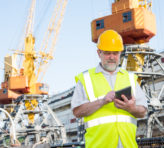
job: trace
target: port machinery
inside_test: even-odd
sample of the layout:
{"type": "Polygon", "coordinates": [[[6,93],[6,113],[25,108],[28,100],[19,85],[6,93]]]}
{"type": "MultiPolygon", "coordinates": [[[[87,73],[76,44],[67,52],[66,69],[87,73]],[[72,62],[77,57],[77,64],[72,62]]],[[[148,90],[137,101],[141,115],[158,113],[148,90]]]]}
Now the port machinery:
{"type": "Polygon", "coordinates": [[[7,117],[5,114],[1,113],[1,122],[0,129],[1,138],[0,136],[1,146],[8,146],[9,142],[9,139],[12,139],[11,143],[14,143],[22,145],[33,145],[37,143],[41,143],[43,141],[52,145],[66,143],[66,134],[65,129],[63,125],[59,120],[51,109],[48,104],[48,96],[40,95],[21,95],[16,101],[11,104],[4,104],[2,108],[7,111],[12,108],[13,109],[7,117]],[[31,109],[32,110],[27,110],[25,105],[25,101],[29,101],[33,100],[36,99],[38,103],[37,107],[35,107],[35,110],[31,109]],[[28,117],[29,114],[33,114],[35,115],[33,123],[29,124],[28,117]]]}
{"type": "MultiPolygon", "coordinates": [[[[107,16],[95,19],[91,22],[92,36],[92,41],[96,43],[99,35],[106,29],[113,29],[117,31],[122,35],[124,43],[125,50],[122,54],[121,59],[121,63],[122,67],[137,74],[139,78],[138,81],[141,86],[145,92],[148,99],[148,112],[147,116],[143,119],[138,119],[138,127],[137,140],[141,139],[142,140],[148,143],[153,140],[152,137],[163,136],[164,134],[163,114],[164,112],[163,108],[164,90],[163,77],[164,79],[164,69],[163,65],[161,61],[164,57],[163,54],[158,53],[153,49],[146,45],[152,37],[156,35],[156,30],[155,17],[151,10],[152,3],[151,0],[115,0],[112,6],[112,15],[107,16]],[[157,88],[156,83],[160,82],[160,89],[157,88]],[[150,139],[142,139],[145,137],[150,139]]],[[[19,96],[19,94],[13,92],[14,89],[6,89],[8,88],[12,88],[12,76],[9,80],[10,83],[3,83],[1,92],[5,94],[6,90],[16,97],[15,102],[11,104],[2,104],[3,108],[10,110],[10,117],[12,115],[17,128],[19,124],[18,132],[17,133],[20,139],[22,134],[25,141],[25,143],[36,142],[43,138],[50,140],[57,138],[58,143],[52,143],[57,146],[72,145],[60,143],[65,137],[64,128],[62,131],[62,126],[59,122],[48,108],[46,99],[38,99],[42,97],[47,94],[43,91],[41,92],[38,90],[42,95],[30,94],[24,94],[23,96],[19,96]],[[53,130],[50,130],[48,137],[44,136],[47,131],[48,127],[46,127],[48,119],[46,113],[53,117],[54,123],[60,125],[55,128],[50,126],[53,130]],[[38,126],[34,126],[26,121],[30,119],[30,114],[33,115],[35,114],[35,119],[40,116],[47,117],[42,121],[36,120],[37,122],[33,124],[38,126]],[[27,109],[24,102],[29,102],[30,99],[32,101],[31,106],[34,106],[35,110],[31,109],[27,109]],[[13,110],[17,110],[19,114],[17,117],[13,110]],[[27,120],[21,120],[25,115],[27,120]],[[56,129],[55,136],[52,131],[56,129]],[[8,84],[10,87],[4,87],[8,84]],[[28,133],[24,131],[29,130],[28,133]],[[41,105],[43,108],[40,110],[41,105]],[[59,135],[64,135],[63,137],[59,135]],[[47,108],[47,111],[44,109],[47,108]],[[29,134],[34,133],[31,135],[29,134]]],[[[14,126],[10,126],[13,121],[9,123],[9,118],[4,118],[0,120],[6,120],[6,125],[4,124],[1,132],[7,137],[11,132],[11,136],[16,141],[15,135],[12,131],[14,126]],[[12,127],[10,129],[5,127],[12,127]]],[[[43,84],[37,84],[34,88],[43,88],[43,84]]],[[[23,87],[22,91],[28,91],[27,87],[23,87]]],[[[31,39],[34,41],[31,37],[25,39],[27,41],[31,39]]],[[[77,143],[77,145],[83,145],[84,147],[84,143],[77,143]]],[[[18,77],[25,80],[25,78],[21,75],[23,77],[18,77]]],[[[6,74],[6,80],[8,80],[7,73],[6,74]]],[[[46,54],[42,54],[43,58],[46,54]]],[[[47,58],[51,58],[50,54],[47,58]]],[[[1,136],[1,139],[6,139],[1,136]]],[[[31,116],[33,120],[34,116],[31,116]]],[[[160,141],[162,139],[156,139],[160,141]]],[[[73,145],[76,146],[75,142],[73,145]]]]}
{"type": "Polygon", "coordinates": [[[164,126],[163,122],[164,122],[162,118],[164,114],[164,82],[164,66],[162,63],[161,59],[163,59],[164,55],[155,52],[155,50],[150,48],[150,47],[143,45],[128,45],[130,46],[125,46],[125,50],[122,55],[122,67],[128,69],[138,75],[139,82],[141,86],[145,93],[148,100],[148,112],[146,117],[142,119],[138,119],[138,127],[137,136],[140,137],[145,137],[149,138],[153,137],[162,136],[164,135],[164,126]],[[138,67],[138,71],[134,71],[134,66],[132,66],[135,63],[130,63],[132,60],[128,61],[128,57],[133,58],[133,60],[138,67]],[[138,55],[140,55],[144,56],[144,60],[142,63],[138,57],[138,55]],[[157,83],[161,83],[158,87],[157,83]]]}
{"type": "Polygon", "coordinates": [[[45,74],[48,65],[53,58],[53,54],[55,49],[56,42],[62,22],[67,3],[67,0],[59,0],[55,1],[55,7],[49,23],[48,28],[40,48],[36,51],[35,43],[36,39],[33,35],[34,13],[35,13],[36,0],[31,0],[31,5],[25,29],[24,41],[22,45],[21,50],[14,50],[13,54],[5,57],[4,64],[4,82],[1,83],[0,96],[0,147],[8,147],[12,145],[35,145],[44,142],[51,144],[62,144],[66,142],[66,133],[65,128],[61,122],[57,118],[55,114],[48,105],[48,101],[49,97],[48,92],[48,86],[41,82],[43,77],[45,74]]]}

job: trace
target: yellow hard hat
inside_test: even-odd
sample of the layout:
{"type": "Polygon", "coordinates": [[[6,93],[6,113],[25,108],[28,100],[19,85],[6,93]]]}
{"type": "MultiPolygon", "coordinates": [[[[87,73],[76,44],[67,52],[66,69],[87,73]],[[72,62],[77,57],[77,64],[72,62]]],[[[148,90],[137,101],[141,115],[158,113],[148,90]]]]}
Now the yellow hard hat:
{"type": "Polygon", "coordinates": [[[100,35],[98,39],[97,48],[104,51],[122,51],[124,50],[122,38],[116,31],[112,30],[109,30],[105,31],[101,34],[100,35]]]}

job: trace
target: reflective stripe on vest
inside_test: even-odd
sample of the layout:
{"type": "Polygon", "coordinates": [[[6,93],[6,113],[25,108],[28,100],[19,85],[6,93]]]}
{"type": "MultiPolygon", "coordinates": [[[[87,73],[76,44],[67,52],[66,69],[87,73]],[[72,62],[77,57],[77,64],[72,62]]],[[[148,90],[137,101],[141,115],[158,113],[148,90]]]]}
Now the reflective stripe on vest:
{"type": "Polygon", "coordinates": [[[120,122],[124,122],[131,123],[137,126],[137,120],[134,118],[129,116],[123,115],[110,115],[112,116],[107,116],[98,118],[91,120],[86,123],[87,128],[103,124],[108,123],[120,122]]]}
{"type": "Polygon", "coordinates": [[[83,73],[84,79],[86,85],[86,89],[89,97],[90,98],[90,102],[91,102],[95,101],[99,99],[103,99],[105,95],[101,96],[97,98],[95,96],[93,90],[93,88],[90,76],[88,71],[87,71],[83,73]]]}

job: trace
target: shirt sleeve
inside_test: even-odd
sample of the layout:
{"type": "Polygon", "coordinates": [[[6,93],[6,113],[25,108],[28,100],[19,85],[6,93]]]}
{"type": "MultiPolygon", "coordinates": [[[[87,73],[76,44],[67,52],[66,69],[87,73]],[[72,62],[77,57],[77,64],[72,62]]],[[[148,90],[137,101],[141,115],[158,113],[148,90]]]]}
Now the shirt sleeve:
{"type": "Polygon", "coordinates": [[[75,88],[73,96],[71,102],[71,107],[72,111],[74,108],[79,106],[85,103],[89,102],[89,101],[84,88],[81,82],[79,81],[78,81],[75,88]]]}
{"type": "Polygon", "coordinates": [[[136,105],[141,105],[145,107],[146,108],[148,108],[147,101],[147,99],[144,92],[141,88],[139,84],[137,82],[136,86],[135,90],[136,88],[135,92],[136,90],[135,94],[137,95],[134,96],[136,100],[136,105]]]}

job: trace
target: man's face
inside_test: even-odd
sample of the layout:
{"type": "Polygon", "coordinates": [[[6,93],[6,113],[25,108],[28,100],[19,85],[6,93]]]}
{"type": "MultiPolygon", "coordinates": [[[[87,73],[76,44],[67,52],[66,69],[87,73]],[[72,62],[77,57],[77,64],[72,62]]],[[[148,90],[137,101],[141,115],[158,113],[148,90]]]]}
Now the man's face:
{"type": "Polygon", "coordinates": [[[97,51],[100,59],[101,59],[101,63],[103,68],[108,71],[110,72],[114,72],[116,69],[119,63],[120,57],[121,52],[115,51],[103,51],[98,49],[97,51]]]}

